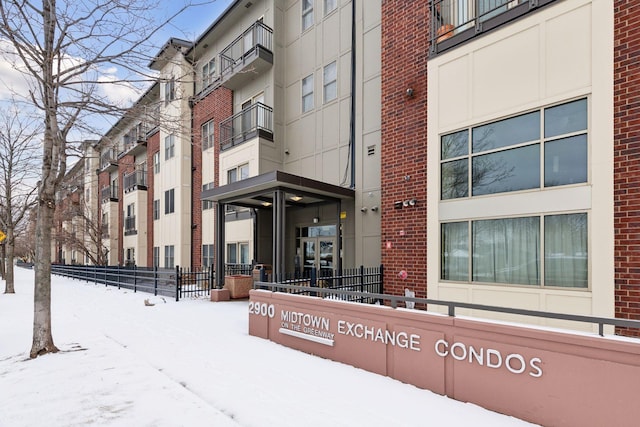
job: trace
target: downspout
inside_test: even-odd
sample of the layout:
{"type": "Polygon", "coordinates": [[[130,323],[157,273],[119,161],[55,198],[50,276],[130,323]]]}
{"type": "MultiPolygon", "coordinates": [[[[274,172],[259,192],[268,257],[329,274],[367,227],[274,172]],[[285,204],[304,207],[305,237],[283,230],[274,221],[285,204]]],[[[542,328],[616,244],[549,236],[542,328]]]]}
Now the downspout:
{"type": "Polygon", "coordinates": [[[350,114],[350,163],[351,179],[350,188],[355,189],[355,122],[355,106],[356,100],[355,96],[356,92],[356,16],[356,0],[352,0],[351,4],[352,6],[351,51],[351,79],[350,114]]]}

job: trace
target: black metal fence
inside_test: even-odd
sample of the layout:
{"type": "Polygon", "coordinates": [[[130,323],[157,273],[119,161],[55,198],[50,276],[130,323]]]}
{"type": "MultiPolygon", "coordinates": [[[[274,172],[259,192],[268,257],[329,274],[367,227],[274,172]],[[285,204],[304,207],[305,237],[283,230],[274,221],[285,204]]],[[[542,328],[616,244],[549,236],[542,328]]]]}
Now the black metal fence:
{"type": "MultiPolygon", "coordinates": [[[[369,297],[368,294],[383,294],[383,278],[384,268],[381,264],[379,267],[367,267],[361,266],[356,268],[337,270],[322,269],[318,271],[316,267],[303,273],[293,274],[284,274],[273,277],[261,269],[260,281],[269,281],[281,284],[302,286],[312,288],[320,288],[359,292],[357,296],[341,293],[329,294],[327,298],[366,303],[375,303],[380,301],[377,297],[369,297]]],[[[276,288],[283,292],[297,293],[316,296],[318,294],[312,291],[290,290],[283,288],[276,288]]]]}

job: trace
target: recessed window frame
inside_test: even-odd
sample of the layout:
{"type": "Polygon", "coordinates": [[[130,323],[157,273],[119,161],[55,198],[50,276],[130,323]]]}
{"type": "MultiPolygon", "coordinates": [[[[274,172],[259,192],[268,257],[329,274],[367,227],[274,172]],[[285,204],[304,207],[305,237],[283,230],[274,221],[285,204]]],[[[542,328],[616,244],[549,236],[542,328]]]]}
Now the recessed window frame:
{"type": "Polygon", "coordinates": [[[338,94],[337,79],[338,72],[337,61],[334,61],[323,67],[323,101],[325,104],[333,101],[338,98],[338,94]]]}
{"type": "Polygon", "coordinates": [[[175,212],[175,189],[169,189],[171,190],[166,190],[164,195],[165,197],[165,202],[164,211],[165,215],[170,214],[175,212]]]}
{"type": "Polygon", "coordinates": [[[204,151],[213,147],[215,142],[215,137],[214,122],[213,120],[209,120],[202,125],[201,130],[201,138],[202,150],[204,151]]]}
{"type": "Polygon", "coordinates": [[[301,31],[304,32],[310,28],[314,26],[314,12],[313,14],[314,6],[314,0],[301,0],[301,31]]]}
{"type": "Polygon", "coordinates": [[[175,136],[174,134],[170,134],[166,136],[165,137],[165,160],[169,160],[175,156],[175,136]]]}
{"type": "Polygon", "coordinates": [[[313,73],[301,79],[301,107],[302,113],[306,113],[314,109],[314,75],[313,73]]]}

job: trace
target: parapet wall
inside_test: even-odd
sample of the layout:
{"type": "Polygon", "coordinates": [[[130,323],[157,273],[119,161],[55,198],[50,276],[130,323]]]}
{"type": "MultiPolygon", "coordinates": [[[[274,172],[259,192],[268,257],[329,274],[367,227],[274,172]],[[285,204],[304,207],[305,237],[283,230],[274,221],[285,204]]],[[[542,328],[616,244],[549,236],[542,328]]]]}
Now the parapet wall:
{"type": "Polygon", "coordinates": [[[301,351],[348,364],[492,410],[542,425],[569,426],[637,425],[640,414],[640,406],[635,403],[640,392],[640,341],[611,338],[509,325],[486,321],[449,317],[428,312],[354,303],[252,289],[249,304],[249,333],[301,351]]]}

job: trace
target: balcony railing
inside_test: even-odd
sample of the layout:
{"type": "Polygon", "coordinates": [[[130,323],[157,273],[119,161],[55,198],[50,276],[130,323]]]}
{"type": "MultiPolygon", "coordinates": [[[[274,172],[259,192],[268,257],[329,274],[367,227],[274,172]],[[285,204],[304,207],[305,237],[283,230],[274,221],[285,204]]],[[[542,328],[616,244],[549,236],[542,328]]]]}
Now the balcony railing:
{"type": "Polygon", "coordinates": [[[141,123],[130,131],[123,139],[123,150],[122,155],[134,155],[134,156],[143,152],[146,150],[147,136],[146,125],[141,123]]]}
{"type": "Polygon", "coordinates": [[[248,74],[255,74],[269,68],[273,64],[272,41],[274,31],[259,20],[253,24],[220,53],[220,72],[225,86],[229,86],[233,89],[248,74]],[[246,72],[251,69],[251,73],[246,72]]]}
{"type": "Polygon", "coordinates": [[[106,186],[101,189],[101,199],[103,203],[109,201],[118,201],[118,189],[116,185],[108,185],[110,186],[106,186]]]}
{"type": "Polygon", "coordinates": [[[557,0],[432,0],[431,5],[431,27],[430,36],[432,53],[438,53],[472,38],[482,33],[502,25],[523,15],[541,6],[551,3],[557,0]]]}
{"type": "Polygon", "coordinates": [[[138,189],[143,190],[147,190],[147,174],[146,169],[138,169],[123,176],[124,190],[125,192],[129,192],[138,189]]]}
{"type": "Polygon", "coordinates": [[[135,214],[134,216],[130,216],[125,218],[125,223],[124,234],[127,235],[135,234],[137,233],[136,228],[136,219],[135,214]]]}
{"type": "Polygon", "coordinates": [[[273,109],[261,103],[255,103],[220,123],[220,139],[221,149],[224,150],[240,144],[254,138],[259,137],[273,141],[273,109]]]}
{"type": "Polygon", "coordinates": [[[112,148],[101,154],[100,170],[104,172],[104,171],[108,171],[117,170],[118,166],[118,154],[116,149],[112,148]]]}

